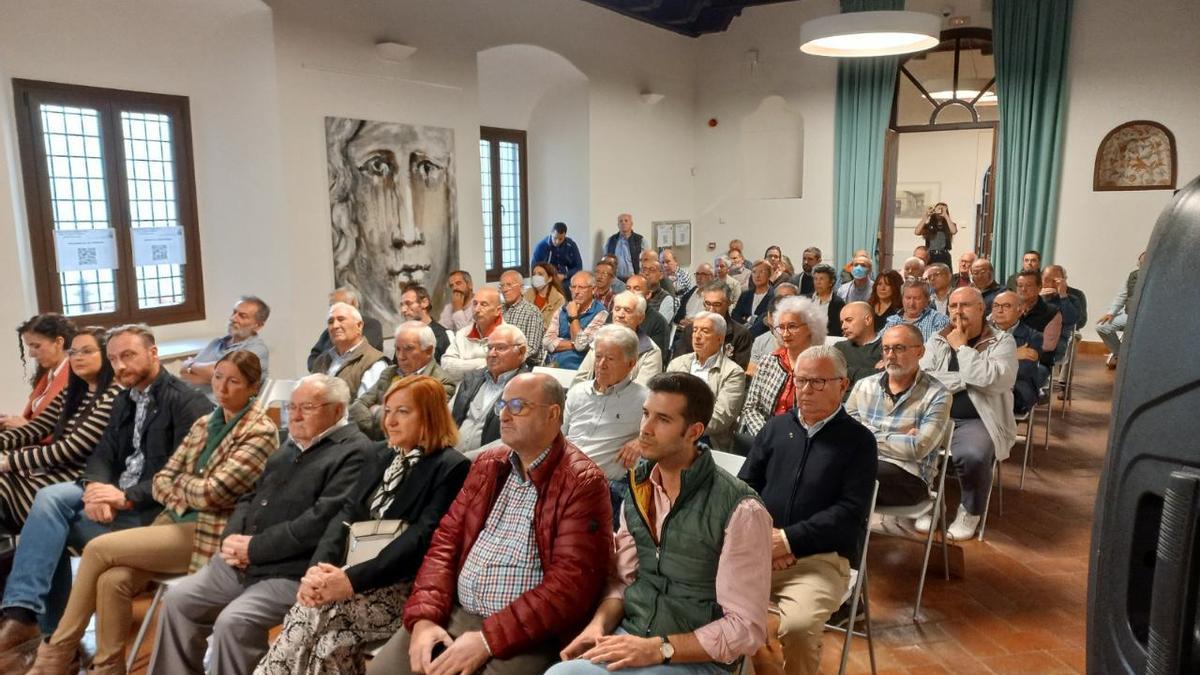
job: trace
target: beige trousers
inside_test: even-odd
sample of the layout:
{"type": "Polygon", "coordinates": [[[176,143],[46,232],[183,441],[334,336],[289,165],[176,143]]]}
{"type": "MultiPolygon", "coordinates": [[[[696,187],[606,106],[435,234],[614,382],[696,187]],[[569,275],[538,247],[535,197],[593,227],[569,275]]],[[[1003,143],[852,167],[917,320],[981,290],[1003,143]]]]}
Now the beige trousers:
{"type": "Polygon", "coordinates": [[[100,664],[122,660],[131,623],[132,599],[146,588],[153,577],[159,574],[183,574],[188,571],[196,523],[176,523],[161,515],[153,524],[104,534],[92,540],[86,545],[64,614],[50,641],[55,644],[78,644],[84,635],[92,614],[96,615],[96,646],[95,663],[100,664]]]}
{"type": "Polygon", "coordinates": [[[821,641],[826,621],[840,606],[849,582],[849,561],[835,553],[826,553],[801,558],[788,568],[773,572],[771,594],[771,610],[780,616],[779,637],[783,648],[786,672],[790,675],[814,675],[819,673],[821,641]]]}
{"type": "MultiPolygon", "coordinates": [[[[556,651],[536,650],[504,660],[490,659],[477,673],[484,675],[536,675],[542,673],[559,659],[556,651]]],[[[367,675],[411,675],[409,654],[410,636],[407,630],[401,628],[384,646],[367,667],[367,675]]],[[[481,617],[471,614],[456,606],[452,611],[447,632],[455,639],[464,633],[481,630],[483,622],[481,617]]]]}

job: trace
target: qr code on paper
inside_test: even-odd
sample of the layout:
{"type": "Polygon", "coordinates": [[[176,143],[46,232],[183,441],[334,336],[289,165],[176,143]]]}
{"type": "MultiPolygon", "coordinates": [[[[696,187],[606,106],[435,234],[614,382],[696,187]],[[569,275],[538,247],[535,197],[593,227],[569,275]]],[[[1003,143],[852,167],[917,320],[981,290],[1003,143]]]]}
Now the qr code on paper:
{"type": "Polygon", "coordinates": [[[151,245],[151,259],[156,262],[166,261],[169,257],[168,252],[168,246],[164,245],[151,245]]]}
{"type": "Polygon", "coordinates": [[[80,266],[94,266],[98,264],[97,255],[97,250],[93,247],[77,248],[77,264],[80,266]]]}

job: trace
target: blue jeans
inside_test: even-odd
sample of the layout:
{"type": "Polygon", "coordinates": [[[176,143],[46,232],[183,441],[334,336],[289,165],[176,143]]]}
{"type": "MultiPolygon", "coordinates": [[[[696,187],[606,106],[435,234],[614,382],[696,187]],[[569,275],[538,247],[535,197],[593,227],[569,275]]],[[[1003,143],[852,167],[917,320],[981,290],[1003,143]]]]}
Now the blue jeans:
{"type": "Polygon", "coordinates": [[[38,490],[23,528],[0,608],[21,607],[37,613],[42,633],[52,634],[57,626],[69,596],[72,580],[71,568],[67,550],[68,546],[79,548],[95,537],[111,531],[140,525],[136,511],[121,512],[113,522],[107,525],[94,522],[83,514],[83,488],[75,483],[60,483],[38,490]]]}
{"type": "MultiPolygon", "coordinates": [[[[730,672],[719,664],[708,662],[700,663],[676,664],[629,668],[622,669],[618,672],[631,675],[726,675],[730,672]]],[[[545,675],[608,675],[609,672],[604,664],[594,664],[586,660],[576,659],[569,661],[558,663],[546,671],[545,675]]],[[[618,628],[613,634],[627,634],[623,629],[618,628]]]]}

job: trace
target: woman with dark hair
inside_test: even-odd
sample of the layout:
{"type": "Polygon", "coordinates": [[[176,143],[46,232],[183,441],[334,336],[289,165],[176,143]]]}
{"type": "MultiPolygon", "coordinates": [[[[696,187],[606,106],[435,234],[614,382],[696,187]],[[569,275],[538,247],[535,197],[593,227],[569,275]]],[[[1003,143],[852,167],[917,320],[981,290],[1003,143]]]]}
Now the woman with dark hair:
{"type": "Polygon", "coordinates": [[[30,382],[32,389],[26,406],[21,415],[0,416],[0,427],[6,430],[23,426],[48,407],[66,385],[68,380],[67,351],[76,332],[73,322],[60,314],[48,313],[36,316],[21,324],[17,329],[21,361],[25,366],[27,356],[36,362],[36,370],[30,382]]]}
{"type": "Polygon", "coordinates": [[[875,314],[874,323],[877,332],[882,330],[889,316],[901,313],[903,309],[902,294],[903,279],[899,272],[892,270],[887,270],[879,275],[875,282],[868,302],[875,314]]]}
{"type": "Polygon", "coordinates": [[[549,329],[559,311],[566,302],[566,295],[557,277],[557,268],[549,262],[540,262],[533,265],[530,277],[530,288],[525,291],[525,299],[536,306],[541,312],[545,326],[549,329]]]}
{"type": "Polygon", "coordinates": [[[94,613],[96,618],[96,650],[89,673],[125,675],[124,656],[131,618],[131,599],[143,590],[155,575],[195,573],[218,551],[221,535],[238,499],[252,489],[267,460],[279,445],[278,429],[254,397],[261,386],[262,370],[258,357],[249,351],[237,350],[225,354],[215,365],[211,383],[218,407],[211,414],[199,417],[165,466],[153,476],[153,496],[165,509],[152,524],[104,534],[87,542],[64,615],[51,637],[39,646],[31,675],[67,675],[79,672],[79,644],[94,613]]]}
{"type": "Polygon", "coordinates": [[[950,251],[953,237],[958,231],[957,225],[950,216],[947,204],[940,202],[928,210],[925,216],[915,229],[915,235],[924,237],[925,245],[929,255],[929,262],[940,262],[950,266],[952,262],[950,251]]]}
{"type": "Polygon", "coordinates": [[[113,401],[120,388],[113,380],[113,371],[105,352],[105,328],[87,327],[74,336],[66,353],[69,373],[66,386],[26,424],[0,433],[0,528],[14,534],[20,531],[37,491],[46,486],[78,479],[90,454],[107,426],[113,401]]]}
{"type": "Polygon", "coordinates": [[[388,438],[370,453],[350,502],[331,521],[312,558],[314,563],[301,582],[296,604],[287,614],[282,631],[256,669],[255,675],[357,675],[364,672],[366,648],[391,638],[402,626],[403,609],[410,584],[422,562],[437,525],[457,495],[468,473],[470,462],[454,448],[458,441],[458,430],[449,412],[444,387],[435,379],[420,375],[406,377],[392,384],[384,398],[384,428],[388,438]],[[365,521],[399,521],[406,527],[373,557],[347,566],[348,526],[365,521]]]}

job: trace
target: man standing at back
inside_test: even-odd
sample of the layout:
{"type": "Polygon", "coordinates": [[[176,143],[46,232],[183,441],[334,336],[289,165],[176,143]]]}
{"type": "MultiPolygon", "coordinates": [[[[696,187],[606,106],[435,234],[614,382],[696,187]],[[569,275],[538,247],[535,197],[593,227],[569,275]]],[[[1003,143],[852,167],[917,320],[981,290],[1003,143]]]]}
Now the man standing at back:
{"type": "Polygon", "coordinates": [[[631,214],[625,213],[619,215],[617,220],[618,232],[610,236],[607,241],[605,250],[606,254],[614,256],[616,261],[616,275],[621,281],[625,281],[631,276],[640,272],[640,256],[645,247],[644,237],[633,230],[633,220],[631,214]]]}
{"type": "Polygon", "coordinates": [[[582,269],[582,259],[576,242],[567,236],[567,225],[562,222],[556,222],[552,228],[552,233],[540,242],[535,247],[531,260],[532,265],[543,261],[553,265],[557,271],[558,282],[565,286],[568,281],[573,278],[574,274],[582,269]]]}

